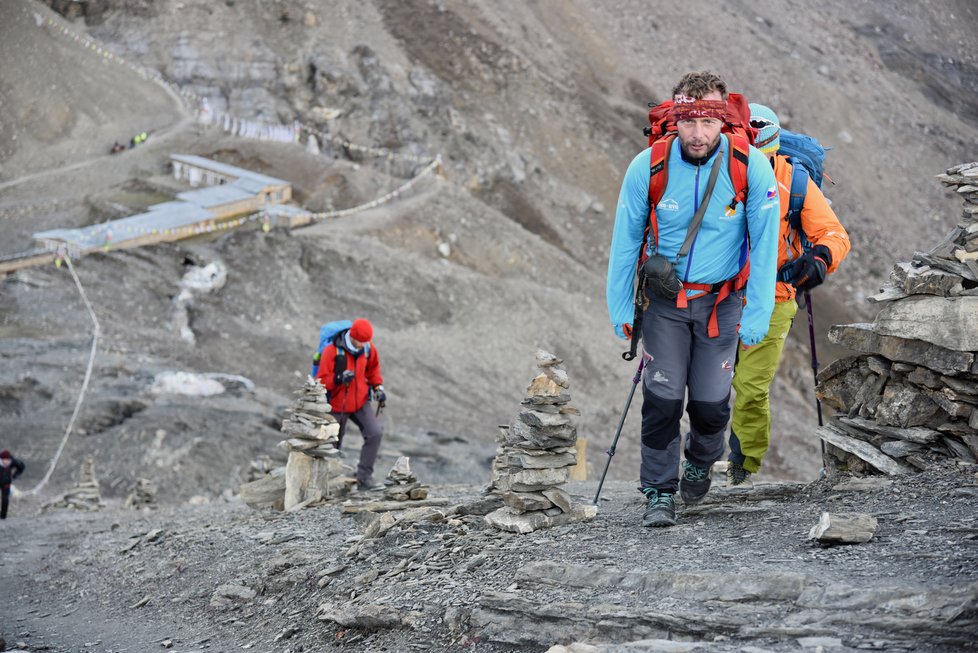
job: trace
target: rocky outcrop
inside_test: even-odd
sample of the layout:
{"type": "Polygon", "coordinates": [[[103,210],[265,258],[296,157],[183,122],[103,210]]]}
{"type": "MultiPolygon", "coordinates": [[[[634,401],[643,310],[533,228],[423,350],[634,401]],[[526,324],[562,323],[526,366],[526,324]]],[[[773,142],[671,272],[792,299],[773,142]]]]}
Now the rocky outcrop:
{"type": "Polygon", "coordinates": [[[829,463],[854,471],[872,469],[893,475],[927,468],[934,455],[978,462],[978,216],[978,162],[956,166],[937,178],[956,190],[966,202],[959,222],[943,241],[926,253],[916,252],[910,262],[896,263],[890,276],[891,283],[871,300],[887,303],[871,324],[834,325],[828,334],[831,340],[863,354],[834,361],[818,375],[817,396],[838,413],[818,432],[826,443],[829,463]]]}

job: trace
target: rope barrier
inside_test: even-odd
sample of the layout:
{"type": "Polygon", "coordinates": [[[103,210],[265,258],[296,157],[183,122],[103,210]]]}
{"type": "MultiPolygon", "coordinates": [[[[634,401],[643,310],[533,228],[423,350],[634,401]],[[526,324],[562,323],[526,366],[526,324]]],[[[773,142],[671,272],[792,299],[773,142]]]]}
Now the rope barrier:
{"type": "Polygon", "coordinates": [[[74,268],[71,259],[65,254],[61,260],[65,261],[83,301],[93,321],[92,345],[88,363],[82,386],[71,417],[63,438],[52,461],[45,475],[37,485],[25,493],[32,495],[38,494],[43,487],[48,483],[57,465],[66,445],[81,407],[92,373],[100,331],[100,326],[96,315],[74,268]]]}
{"type": "Polygon", "coordinates": [[[348,209],[308,214],[313,221],[342,217],[370,209],[387,203],[395,199],[409,189],[424,177],[430,174],[441,172],[442,161],[440,155],[414,177],[395,189],[384,195],[369,202],[348,209]]]}

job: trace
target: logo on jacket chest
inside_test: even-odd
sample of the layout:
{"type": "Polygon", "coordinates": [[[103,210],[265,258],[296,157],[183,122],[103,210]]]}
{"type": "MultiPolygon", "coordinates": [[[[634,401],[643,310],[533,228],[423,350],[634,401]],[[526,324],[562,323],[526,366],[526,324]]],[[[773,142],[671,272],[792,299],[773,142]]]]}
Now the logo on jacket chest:
{"type": "Polygon", "coordinates": [[[669,211],[674,212],[679,211],[680,207],[677,201],[671,198],[663,198],[657,206],[657,211],[669,211]]]}

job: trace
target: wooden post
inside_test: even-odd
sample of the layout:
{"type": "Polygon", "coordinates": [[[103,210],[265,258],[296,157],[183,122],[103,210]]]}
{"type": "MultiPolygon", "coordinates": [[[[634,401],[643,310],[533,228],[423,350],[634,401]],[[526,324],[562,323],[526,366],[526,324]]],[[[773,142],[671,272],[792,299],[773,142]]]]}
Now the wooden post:
{"type": "Polygon", "coordinates": [[[586,458],[587,442],[586,438],[578,438],[575,442],[577,463],[570,469],[569,479],[573,481],[582,481],[587,480],[588,474],[586,458]]]}

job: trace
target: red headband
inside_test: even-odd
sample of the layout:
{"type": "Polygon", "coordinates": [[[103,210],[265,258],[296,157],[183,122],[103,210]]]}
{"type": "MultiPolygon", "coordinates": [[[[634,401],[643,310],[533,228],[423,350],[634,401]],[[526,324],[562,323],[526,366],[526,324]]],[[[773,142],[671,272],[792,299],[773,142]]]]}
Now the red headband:
{"type": "Polygon", "coordinates": [[[728,103],[724,100],[709,100],[697,99],[683,95],[675,95],[673,102],[673,106],[670,112],[670,117],[675,121],[700,118],[713,118],[724,121],[728,103]]]}

